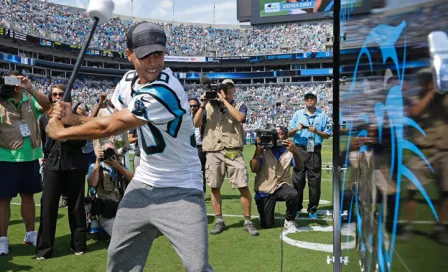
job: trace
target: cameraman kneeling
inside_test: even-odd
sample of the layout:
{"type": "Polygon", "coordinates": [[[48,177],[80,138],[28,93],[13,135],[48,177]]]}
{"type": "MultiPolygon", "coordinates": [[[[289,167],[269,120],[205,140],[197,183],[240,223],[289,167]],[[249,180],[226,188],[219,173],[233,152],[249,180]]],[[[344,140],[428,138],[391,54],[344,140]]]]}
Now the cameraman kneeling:
{"type": "Polygon", "coordinates": [[[118,155],[116,147],[114,143],[110,141],[106,141],[101,144],[96,163],[90,165],[88,176],[88,182],[90,186],[96,188],[97,196],[93,204],[92,212],[98,215],[100,225],[110,236],[112,233],[113,225],[119,202],[120,202],[127,186],[134,176],[131,172],[120,164],[118,160],[118,155]]]}
{"type": "Polygon", "coordinates": [[[251,172],[256,173],[254,189],[256,193],[255,198],[256,203],[260,217],[260,223],[262,228],[272,228],[274,225],[274,212],[276,201],[286,201],[286,210],[284,226],[287,230],[292,232],[297,231],[295,223],[295,218],[297,211],[298,194],[291,184],[290,166],[295,166],[301,161],[295,150],[295,146],[293,142],[287,139],[288,132],[286,128],[282,127],[276,127],[277,133],[281,145],[275,145],[271,148],[267,147],[263,147],[260,138],[257,138],[257,144],[254,156],[250,162],[251,172]]]}

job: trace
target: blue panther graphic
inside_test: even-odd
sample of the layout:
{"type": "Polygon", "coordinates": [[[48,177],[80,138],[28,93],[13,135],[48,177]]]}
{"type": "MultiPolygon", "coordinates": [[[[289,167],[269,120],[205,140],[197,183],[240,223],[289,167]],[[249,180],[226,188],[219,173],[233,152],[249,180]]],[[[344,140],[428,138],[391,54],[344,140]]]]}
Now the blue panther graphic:
{"type": "MultiPolygon", "coordinates": [[[[370,72],[374,73],[372,57],[369,48],[373,45],[377,46],[380,51],[383,64],[392,61],[395,68],[391,71],[398,79],[397,83],[387,91],[385,102],[377,102],[374,106],[373,111],[375,120],[369,120],[369,116],[365,114],[352,111],[351,104],[348,105],[348,114],[353,116],[357,114],[356,119],[361,120],[366,124],[376,122],[378,129],[378,141],[382,145],[384,130],[388,128],[392,139],[390,153],[390,171],[389,182],[392,182],[393,173],[396,173],[396,188],[398,188],[395,198],[395,210],[393,222],[392,235],[390,243],[388,247],[383,246],[383,225],[382,216],[384,211],[381,206],[379,213],[379,221],[377,233],[379,242],[377,256],[377,260],[380,271],[386,271],[391,267],[397,231],[400,200],[400,190],[403,178],[406,178],[415,185],[420,192],[430,208],[436,220],[438,220],[438,215],[426,191],[418,179],[410,169],[405,165],[403,155],[406,150],[411,151],[422,159],[429,167],[433,171],[432,167],[420,149],[410,141],[405,138],[405,128],[410,127],[415,128],[421,133],[426,136],[425,132],[422,129],[415,121],[405,115],[403,97],[402,93],[406,66],[406,21],[402,21],[398,26],[383,25],[379,25],[373,28],[366,37],[358,55],[350,87],[348,93],[348,98],[363,91],[356,90],[358,82],[358,67],[362,59],[367,57],[370,67],[370,72]],[[399,59],[396,44],[400,37],[403,37],[405,41],[403,51],[404,49],[402,60],[399,59]],[[388,121],[388,126],[383,125],[388,121]],[[387,114],[387,120],[384,118],[387,114]]],[[[347,144],[350,144],[352,135],[355,133],[353,119],[348,122],[349,133],[347,144]]],[[[341,12],[341,31],[345,26],[346,22],[349,18],[349,12],[341,12]]],[[[362,232],[361,219],[358,212],[357,228],[359,232],[362,232]]],[[[362,130],[358,132],[357,137],[367,137],[367,130],[362,130]]],[[[347,150],[345,165],[349,163],[348,148],[347,150]]],[[[365,152],[365,146],[362,146],[357,152],[365,152]]],[[[344,189],[346,178],[346,173],[344,173],[343,182],[344,189]]],[[[341,207],[344,198],[341,195],[341,207]]],[[[358,206],[358,200],[356,195],[356,204],[358,206]]],[[[385,77],[389,76],[387,71],[385,77]]]]}

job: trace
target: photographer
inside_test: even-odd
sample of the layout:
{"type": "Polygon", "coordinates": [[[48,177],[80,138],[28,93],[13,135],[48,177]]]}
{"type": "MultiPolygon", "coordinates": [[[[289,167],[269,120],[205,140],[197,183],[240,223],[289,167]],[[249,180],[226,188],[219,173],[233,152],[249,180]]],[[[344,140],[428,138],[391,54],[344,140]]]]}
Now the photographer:
{"type": "MultiPolygon", "coordinates": [[[[105,138],[97,139],[93,140],[94,149],[96,156],[99,151],[101,144],[106,141],[112,141],[119,149],[118,153],[119,155],[119,160],[127,166],[128,162],[127,152],[130,148],[130,146],[127,132],[125,132],[120,134],[105,138]]],[[[116,111],[115,107],[111,101],[112,94],[105,96],[103,93],[100,97],[99,103],[92,116],[93,117],[105,117],[110,116],[116,111]],[[96,111],[98,113],[95,115],[96,111]]]]}
{"type": "Polygon", "coordinates": [[[205,172],[207,184],[211,187],[211,196],[212,204],[216,219],[215,224],[210,234],[218,234],[228,229],[222,217],[222,198],[220,190],[224,179],[224,174],[226,171],[233,188],[238,188],[241,195],[241,204],[243,209],[245,221],[244,228],[250,235],[257,236],[259,233],[250,219],[251,213],[251,196],[248,186],[248,175],[242,151],[244,144],[244,133],[242,124],[246,121],[247,107],[243,102],[237,102],[234,100],[235,90],[235,86],[232,80],[227,79],[222,82],[222,89],[216,93],[217,100],[207,101],[206,99],[207,91],[201,97],[202,104],[194,118],[194,123],[196,128],[200,128],[205,120],[202,150],[206,152],[206,168],[205,172]]]}
{"type": "MultiPolygon", "coordinates": [[[[448,232],[444,223],[448,218],[448,143],[448,95],[439,93],[433,79],[433,74],[431,70],[426,68],[419,71],[417,75],[417,82],[421,89],[419,95],[413,99],[412,104],[408,112],[409,116],[415,118],[415,120],[426,133],[423,134],[414,130],[412,139],[415,144],[425,155],[433,170],[429,168],[427,163],[417,156],[412,157],[408,164],[410,169],[414,172],[420,183],[424,186],[428,185],[432,179],[439,191],[440,198],[438,210],[439,220],[436,224],[434,236],[440,244],[448,245],[448,232]]],[[[403,229],[404,238],[408,239],[413,235],[412,224],[416,213],[418,202],[416,198],[419,188],[413,183],[409,183],[408,190],[408,198],[406,206],[406,223],[403,229]]]]}
{"type": "Polygon", "coordinates": [[[21,212],[26,228],[24,243],[36,246],[37,234],[35,230],[35,204],[33,195],[42,191],[39,159],[43,157],[40,132],[38,123],[39,111],[39,106],[44,110],[49,110],[50,102],[47,96],[35,89],[30,80],[17,72],[12,72],[6,77],[0,77],[0,171],[3,175],[0,184],[0,255],[7,255],[9,251],[9,243],[7,232],[10,219],[10,201],[19,194],[21,198],[21,212]]]}
{"type": "Polygon", "coordinates": [[[90,165],[88,176],[88,185],[96,188],[97,198],[94,203],[92,209],[99,217],[99,224],[111,237],[113,225],[119,202],[120,202],[124,194],[125,189],[134,176],[131,172],[120,164],[118,160],[118,156],[116,147],[113,142],[105,141],[102,144],[98,153],[98,157],[95,163],[90,165]]]}
{"type": "Polygon", "coordinates": [[[274,217],[274,212],[276,201],[285,201],[287,209],[285,215],[284,227],[291,232],[297,231],[295,223],[295,217],[297,212],[298,202],[298,194],[292,186],[291,181],[290,167],[295,165],[300,162],[294,143],[288,139],[288,132],[286,128],[277,126],[276,130],[280,144],[276,144],[272,147],[264,147],[261,143],[261,139],[257,137],[257,144],[255,152],[250,164],[252,173],[256,173],[254,189],[256,193],[255,198],[256,203],[260,217],[260,223],[262,228],[272,228],[275,222],[274,217]]]}

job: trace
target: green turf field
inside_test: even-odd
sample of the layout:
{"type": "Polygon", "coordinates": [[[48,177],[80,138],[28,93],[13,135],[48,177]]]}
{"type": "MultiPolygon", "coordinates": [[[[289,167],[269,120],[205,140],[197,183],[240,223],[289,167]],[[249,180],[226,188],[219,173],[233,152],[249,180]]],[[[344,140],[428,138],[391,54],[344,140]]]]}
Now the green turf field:
{"type": "MultiPolygon", "coordinates": [[[[226,224],[231,228],[218,236],[209,235],[209,247],[210,261],[215,271],[280,271],[282,255],[283,257],[283,271],[332,271],[332,265],[327,265],[326,260],[328,255],[332,256],[332,222],[323,214],[318,221],[309,221],[305,212],[297,221],[298,227],[304,227],[301,232],[286,235],[285,240],[281,245],[280,240],[282,220],[278,219],[276,228],[267,230],[260,230],[260,236],[252,237],[242,230],[243,220],[238,191],[232,190],[229,184],[225,183],[222,190],[223,196],[223,213],[231,216],[224,217],[226,224]]],[[[97,240],[95,236],[88,236],[88,250],[83,256],[76,256],[71,253],[69,245],[70,239],[67,210],[59,208],[59,216],[53,258],[41,261],[35,260],[35,248],[21,244],[25,231],[20,214],[20,205],[12,205],[11,211],[12,215],[9,231],[10,247],[10,255],[0,257],[0,271],[105,271],[107,256],[108,241],[97,240]]],[[[447,252],[447,247],[439,246],[430,236],[433,230],[429,223],[416,225],[417,234],[415,238],[407,242],[398,241],[396,245],[397,254],[394,255],[393,271],[409,271],[407,266],[403,265],[400,259],[406,260],[406,264],[413,267],[412,271],[423,271],[421,269],[428,271],[442,271],[440,255],[435,254],[431,259],[418,253],[429,249],[435,252],[447,252]]],[[[183,266],[168,241],[165,237],[158,237],[154,243],[144,271],[183,271],[183,266]]],[[[319,207],[321,211],[332,208],[332,176],[327,170],[323,170],[322,181],[322,193],[321,200],[329,201],[319,207]]],[[[345,271],[359,271],[358,252],[353,248],[349,250],[343,250],[342,256],[349,256],[349,266],[343,266],[345,271]]],[[[423,220],[429,222],[433,220],[426,204],[422,202],[417,209],[417,220],[423,220]]],[[[323,158],[323,167],[331,163],[331,139],[326,141],[322,152],[323,158]]],[[[342,242],[354,243],[354,226],[352,225],[350,235],[342,235],[342,242]]],[[[247,163],[252,158],[254,146],[246,146],[244,152],[247,163]]],[[[285,210],[285,203],[281,203],[276,207],[277,216],[281,217],[285,210]]],[[[259,227],[256,209],[253,201],[252,212],[255,224],[259,227]]],[[[210,199],[207,192],[207,214],[212,214],[210,199]]],[[[428,187],[432,199],[436,191],[433,187],[428,187]]],[[[213,224],[213,216],[208,217],[209,229],[213,224]]],[[[38,225],[40,211],[38,206],[36,212],[38,225]]],[[[40,203],[40,195],[35,195],[36,203],[40,203]]],[[[253,186],[253,174],[250,173],[251,185],[253,186]]],[[[13,203],[19,203],[21,199],[15,198],[13,203]]]]}
{"type": "MultiPolygon", "coordinates": [[[[242,211],[239,201],[239,193],[226,182],[222,189],[223,197],[223,213],[234,216],[223,217],[230,229],[217,236],[209,235],[209,247],[210,261],[215,271],[280,271],[281,246],[280,238],[282,219],[277,220],[277,228],[260,231],[260,236],[256,237],[249,236],[242,228],[243,224],[242,211]]],[[[0,257],[0,271],[105,271],[107,256],[108,241],[97,241],[95,237],[89,236],[88,245],[88,250],[83,256],[76,256],[71,253],[69,245],[70,239],[67,210],[59,208],[59,216],[53,258],[41,261],[35,260],[35,248],[22,244],[25,231],[20,214],[20,206],[12,205],[11,223],[9,228],[10,250],[10,255],[0,257]]],[[[328,253],[299,248],[283,242],[283,271],[331,271],[332,267],[325,262],[328,253]]],[[[145,270],[152,271],[183,271],[183,266],[168,241],[165,237],[158,237],[154,243],[145,270]]],[[[331,232],[317,232],[305,237],[299,233],[288,235],[291,239],[331,244],[332,238],[331,232]]],[[[331,201],[331,175],[324,170],[322,185],[322,200],[331,201]]],[[[302,220],[298,222],[299,226],[331,226],[332,221],[314,221],[302,220]]],[[[327,140],[323,154],[323,163],[331,162],[331,142],[327,140]]],[[[254,146],[246,146],[244,150],[245,158],[247,162],[253,157],[254,146]]],[[[255,225],[259,227],[258,217],[254,201],[252,209],[255,225]]],[[[209,192],[206,194],[207,213],[212,214],[209,192]]],[[[286,209],[283,202],[275,210],[279,209],[282,215],[286,209]]],[[[213,225],[214,216],[208,216],[209,228],[213,225]]],[[[36,227],[39,227],[39,206],[36,210],[37,220],[36,227]]],[[[319,207],[323,209],[331,209],[331,204],[326,204],[319,207]]],[[[36,203],[40,203],[40,194],[35,197],[36,203]]],[[[19,203],[21,198],[14,198],[13,203],[19,203]]],[[[253,174],[250,172],[251,186],[253,186],[253,174]]],[[[303,213],[302,218],[306,219],[307,215],[303,213]]]]}

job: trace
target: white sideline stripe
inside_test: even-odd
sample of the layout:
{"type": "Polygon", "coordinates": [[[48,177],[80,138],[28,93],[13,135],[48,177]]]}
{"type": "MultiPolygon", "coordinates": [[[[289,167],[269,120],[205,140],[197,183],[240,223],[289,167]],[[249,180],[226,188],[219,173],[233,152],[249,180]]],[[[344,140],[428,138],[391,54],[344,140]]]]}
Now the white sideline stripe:
{"type": "MultiPolygon", "coordinates": [[[[311,218],[296,218],[296,221],[308,221],[315,220],[326,221],[330,221],[334,220],[330,217],[326,217],[328,218],[309,219],[311,218]]],[[[412,224],[423,225],[430,224],[428,225],[434,224],[437,222],[435,221],[413,221],[412,224]]],[[[223,214],[223,218],[224,217],[245,218],[244,217],[243,215],[223,214]]],[[[319,215],[327,215],[326,210],[318,210],[317,213],[319,215]]],[[[20,207],[21,203],[11,202],[11,205],[16,205],[20,207]]],[[[307,213],[306,209],[302,209],[301,213],[303,214],[307,213]]],[[[400,223],[405,223],[408,221],[402,220],[397,221],[400,223]]],[[[284,217],[282,217],[276,216],[275,219],[284,219],[284,217]]],[[[207,216],[214,216],[214,214],[207,214],[207,216]]],[[[42,205],[38,204],[34,204],[39,207],[42,205]]]]}

